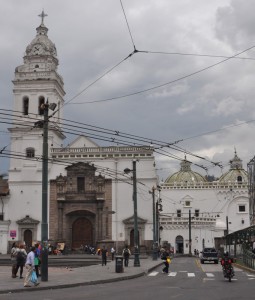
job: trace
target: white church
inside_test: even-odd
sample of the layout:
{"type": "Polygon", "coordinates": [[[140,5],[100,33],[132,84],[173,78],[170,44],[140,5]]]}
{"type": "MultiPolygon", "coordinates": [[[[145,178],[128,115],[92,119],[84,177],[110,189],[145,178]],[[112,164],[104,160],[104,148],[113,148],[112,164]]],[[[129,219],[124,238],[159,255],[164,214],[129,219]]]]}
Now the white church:
{"type": "MultiPolygon", "coordinates": [[[[118,251],[126,245],[134,246],[134,215],[132,173],[133,161],[136,161],[138,234],[140,251],[151,251],[153,241],[153,205],[149,191],[159,185],[153,148],[148,146],[141,147],[129,146],[101,146],[87,136],[79,136],[67,147],[63,147],[65,136],[62,124],[65,91],[63,78],[57,73],[58,60],[55,44],[48,38],[48,29],[44,24],[45,15],[43,11],[41,23],[36,29],[36,36],[26,48],[22,64],[16,68],[13,83],[14,104],[13,109],[13,126],[9,128],[11,140],[11,153],[9,173],[9,193],[2,194],[2,220],[0,220],[0,253],[4,254],[8,252],[13,242],[25,241],[27,246],[41,239],[42,201],[42,170],[43,132],[41,127],[34,125],[43,120],[44,114],[43,105],[47,102],[56,104],[57,111],[48,123],[48,150],[49,154],[48,171],[48,208],[49,242],[64,242],[69,249],[77,249],[82,244],[115,246],[118,251]],[[131,169],[131,175],[123,174],[126,168],[131,169]]],[[[247,175],[236,152],[229,171],[216,182],[207,182],[203,176],[191,170],[190,164],[186,159],[182,162],[180,171],[170,176],[161,186],[160,196],[164,208],[159,217],[159,243],[168,242],[178,253],[189,253],[188,212],[192,213],[192,226],[191,230],[192,250],[214,245],[228,231],[229,233],[249,226],[247,175]]]]}
{"type": "Polygon", "coordinates": [[[169,176],[161,186],[161,194],[163,209],[160,220],[160,235],[161,241],[167,241],[175,248],[175,252],[180,253],[187,254],[191,251],[193,254],[195,249],[201,252],[204,247],[215,247],[219,249],[224,247],[222,237],[225,235],[250,226],[248,188],[248,179],[247,172],[243,169],[242,162],[235,151],[234,157],[230,162],[230,169],[220,177],[217,181],[209,182],[201,175],[191,169],[191,163],[185,159],[181,163],[181,167],[179,171],[169,176]]]}

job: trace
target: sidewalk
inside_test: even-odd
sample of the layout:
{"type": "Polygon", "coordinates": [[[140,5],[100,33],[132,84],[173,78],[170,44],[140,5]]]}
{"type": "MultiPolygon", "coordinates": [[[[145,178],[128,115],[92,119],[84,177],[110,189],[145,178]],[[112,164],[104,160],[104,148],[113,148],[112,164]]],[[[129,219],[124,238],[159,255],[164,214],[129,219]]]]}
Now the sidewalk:
{"type": "MultiPolygon", "coordinates": [[[[16,293],[26,291],[50,289],[56,289],[84,285],[99,284],[135,278],[142,276],[163,263],[161,260],[153,261],[151,257],[143,259],[140,259],[140,267],[133,267],[134,262],[132,258],[129,263],[129,267],[124,267],[124,273],[116,273],[115,268],[115,261],[108,262],[106,267],[101,265],[101,264],[84,267],[75,268],[55,267],[48,267],[48,281],[41,282],[40,277],[39,278],[40,285],[36,287],[24,288],[24,279],[16,278],[11,278],[11,266],[0,266],[0,294],[11,293],[16,293]]],[[[23,277],[26,273],[26,269],[24,271],[23,277]]]]}

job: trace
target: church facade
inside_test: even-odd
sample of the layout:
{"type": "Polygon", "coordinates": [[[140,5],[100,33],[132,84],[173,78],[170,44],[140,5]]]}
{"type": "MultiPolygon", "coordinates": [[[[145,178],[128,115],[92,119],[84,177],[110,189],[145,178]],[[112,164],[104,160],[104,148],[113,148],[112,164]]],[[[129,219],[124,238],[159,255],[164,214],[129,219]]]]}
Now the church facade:
{"type": "MultiPolygon", "coordinates": [[[[24,241],[28,246],[41,239],[42,201],[42,157],[43,133],[42,124],[44,116],[44,106],[47,102],[56,106],[56,110],[48,122],[48,150],[49,154],[48,167],[48,193],[49,241],[54,242],[64,242],[70,249],[78,249],[81,244],[106,245],[113,245],[120,250],[127,244],[134,247],[134,234],[133,230],[134,216],[132,175],[124,175],[124,169],[128,168],[132,169],[133,160],[137,160],[137,169],[136,173],[138,185],[146,186],[146,190],[157,184],[157,179],[153,149],[149,147],[123,146],[101,146],[86,136],[79,136],[66,147],[62,146],[66,137],[62,128],[63,108],[65,92],[63,79],[57,70],[58,64],[57,50],[53,42],[48,38],[48,29],[44,24],[45,13],[41,13],[42,18],[40,26],[36,28],[36,36],[26,48],[23,64],[15,69],[15,77],[13,81],[14,106],[13,113],[13,126],[9,128],[11,139],[11,153],[9,175],[9,183],[10,193],[6,198],[6,203],[4,207],[4,219],[9,221],[3,225],[5,229],[5,243],[1,243],[0,253],[6,253],[14,241],[24,241]]],[[[137,202],[139,241],[140,248],[145,250],[151,248],[152,240],[152,205],[148,205],[148,200],[138,196],[137,202]]]]}
{"type": "Polygon", "coordinates": [[[192,171],[190,162],[186,160],[182,161],[180,171],[169,176],[161,186],[160,198],[162,198],[163,211],[160,220],[160,239],[163,244],[165,240],[170,243],[176,253],[180,253],[187,254],[191,252],[193,254],[195,249],[201,251],[205,247],[215,247],[219,249],[224,247],[222,238],[227,234],[250,226],[249,213],[248,182],[248,177],[247,172],[243,169],[242,162],[235,151],[234,157],[230,162],[230,169],[217,180],[212,182],[208,182],[205,177],[196,172],[192,171]]]}

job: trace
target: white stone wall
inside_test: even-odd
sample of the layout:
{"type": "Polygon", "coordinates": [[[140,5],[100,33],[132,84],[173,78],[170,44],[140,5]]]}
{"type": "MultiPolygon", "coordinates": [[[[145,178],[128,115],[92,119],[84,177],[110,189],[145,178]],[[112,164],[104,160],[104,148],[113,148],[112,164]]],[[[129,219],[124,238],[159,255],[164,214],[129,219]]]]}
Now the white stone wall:
{"type": "Polygon", "coordinates": [[[161,214],[161,222],[169,224],[162,224],[163,229],[161,232],[161,241],[166,241],[170,242],[172,246],[176,248],[176,237],[179,235],[183,236],[184,242],[184,253],[188,253],[189,249],[186,242],[189,240],[189,230],[187,220],[190,209],[192,218],[194,218],[195,210],[199,208],[199,218],[192,219],[192,226],[191,230],[192,238],[192,254],[195,248],[201,251],[204,239],[205,246],[211,247],[214,246],[214,238],[225,236],[223,231],[227,229],[226,221],[228,217],[228,227],[229,233],[245,228],[249,226],[249,204],[247,186],[232,190],[228,187],[215,189],[215,188],[171,188],[162,186],[162,190],[160,196],[162,200],[163,210],[161,214]],[[182,217],[177,219],[177,209],[182,210],[182,217]],[[239,212],[239,205],[246,207],[244,212],[239,212]],[[190,206],[185,206],[185,201],[190,201],[190,206]]]}

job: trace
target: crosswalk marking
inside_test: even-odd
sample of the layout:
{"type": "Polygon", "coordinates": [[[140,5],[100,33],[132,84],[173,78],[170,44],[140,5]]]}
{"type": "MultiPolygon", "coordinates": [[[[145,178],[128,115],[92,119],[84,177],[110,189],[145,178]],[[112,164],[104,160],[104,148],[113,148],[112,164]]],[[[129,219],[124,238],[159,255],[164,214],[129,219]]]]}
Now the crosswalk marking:
{"type": "Polygon", "coordinates": [[[147,276],[154,276],[158,275],[159,272],[154,271],[152,272],[147,276]]]}
{"type": "MultiPolygon", "coordinates": [[[[188,278],[193,278],[197,276],[199,274],[195,273],[186,271],[180,271],[176,272],[170,272],[168,273],[168,277],[175,277],[179,275],[180,276],[185,276],[188,278]],[[186,272],[186,276],[185,274],[186,272]]],[[[215,274],[207,272],[208,273],[204,272],[206,273],[202,273],[207,277],[202,278],[202,279],[204,282],[212,280],[215,280],[215,274]]],[[[149,275],[146,276],[154,277],[162,274],[159,273],[161,272],[153,271],[147,274],[149,275]]],[[[255,275],[246,274],[247,276],[247,280],[255,280],[255,275]]],[[[232,278],[232,281],[236,281],[239,279],[235,278],[232,278]]]]}
{"type": "Polygon", "coordinates": [[[177,274],[177,272],[170,272],[168,275],[168,276],[173,277],[175,277],[177,274]]]}

